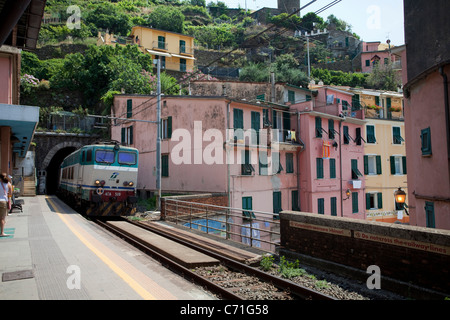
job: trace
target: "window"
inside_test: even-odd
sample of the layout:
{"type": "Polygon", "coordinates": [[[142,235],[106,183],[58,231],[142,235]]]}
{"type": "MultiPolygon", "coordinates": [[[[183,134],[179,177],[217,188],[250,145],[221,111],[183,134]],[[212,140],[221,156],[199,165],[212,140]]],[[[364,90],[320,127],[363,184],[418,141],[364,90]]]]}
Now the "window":
{"type": "Polygon", "coordinates": [[[295,92],[290,90],[288,90],[288,102],[292,103],[293,105],[295,102],[295,92]]]}
{"type": "Polygon", "coordinates": [[[237,139],[243,139],[243,114],[243,110],[239,109],[234,109],[233,112],[234,133],[234,138],[237,139]]]}
{"type": "Polygon", "coordinates": [[[366,60],[365,63],[366,67],[370,67],[370,60],[366,60]]]}
{"type": "Polygon", "coordinates": [[[273,213],[277,215],[273,217],[275,218],[273,219],[279,219],[279,215],[278,214],[282,211],[281,200],[281,191],[276,191],[278,192],[273,192],[273,213]]]}
{"type": "Polygon", "coordinates": [[[358,199],[358,192],[352,192],[352,213],[358,213],[359,209],[358,206],[359,208],[358,199]]]}
{"type": "Polygon", "coordinates": [[[261,113],[252,111],[251,114],[251,121],[252,135],[251,140],[253,144],[259,144],[259,140],[260,122],[260,114],[261,113]]]}
{"type": "Polygon", "coordinates": [[[367,143],[376,143],[375,130],[375,126],[371,125],[367,125],[366,127],[367,137],[367,143]]]}
{"type": "Polygon", "coordinates": [[[352,159],[351,162],[352,180],[358,180],[360,176],[361,177],[363,176],[359,170],[358,169],[358,163],[357,159],[352,159]]]}
{"type": "Polygon", "coordinates": [[[250,161],[251,157],[251,153],[250,150],[244,150],[242,153],[242,157],[241,174],[244,175],[251,175],[253,171],[255,171],[250,161]]]}
{"type": "Polygon", "coordinates": [[[381,175],[382,171],[381,156],[377,155],[368,155],[364,156],[364,174],[367,175],[381,175]]]}
{"type": "Polygon", "coordinates": [[[393,127],[393,144],[400,144],[405,141],[404,140],[401,135],[401,131],[400,127],[393,127]]]}
{"type": "Polygon", "coordinates": [[[323,163],[323,159],[321,158],[316,158],[316,165],[317,179],[323,179],[324,177],[323,163]]]}
{"type": "Polygon", "coordinates": [[[295,211],[300,211],[298,195],[298,191],[297,190],[293,190],[291,193],[292,199],[292,210],[295,211]]]}
{"type": "Polygon", "coordinates": [[[186,42],[184,40],[180,40],[179,43],[180,49],[180,53],[186,53],[186,42]]]}
{"type": "Polygon", "coordinates": [[[131,118],[132,116],[132,99],[128,99],[127,102],[127,118],[131,118]]]}
{"type": "Polygon", "coordinates": [[[95,155],[95,161],[101,163],[114,163],[115,159],[115,156],[114,151],[106,150],[96,150],[95,155]]]}
{"type": "Polygon", "coordinates": [[[158,36],[158,49],[163,49],[165,50],[166,48],[165,37],[161,36],[158,36]]]}
{"type": "Polygon", "coordinates": [[[333,119],[329,119],[328,122],[328,131],[329,139],[333,139],[335,138],[334,121],[333,119]]]}
{"type": "Polygon", "coordinates": [[[318,201],[318,213],[320,214],[324,214],[324,198],[319,198],[318,201]]]}
{"type": "Polygon", "coordinates": [[[259,151],[259,174],[262,175],[268,175],[268,166],[267,151],[259,151]]]}
{"type": "Polygon", "coordinates": [[[389,62],[389,59],[388,58],[384,58],[384,63],[386,66],[389,62]]]}
{"type": "Polygon", "coordinates": [[[363,140],[365,143],[366,141],[362,137],[361,132],[361,128],[356,128],[356,143],[357,145],[361,145],[363,140]]]}
{"type": "Polygon", "coordinates": [[[121,129],[121,143],[125,145],[132,145],[133,143],[133,126],[129,126],[121,129]]]}
{"type": "Polygon", "coordinates": [[[276,174],[280,173],[283,169],[282,165],[281,164],[280,153],[276,152],[272,152],[272,171],[275,175],[276,174]]]}
{"type": "Polygon", "coordinates": [[[407,174],[406,161],[406,157],[404,156],[391,156],[390,159],[391,174],[394,175],[400,175],[407,174]]]}
{"type": "Polygon", "coordinates": [[[170,139],[172,134],[172,117],[169,117],[165,119],[162,119],[162,124],[161,128],[162,132],[161,137],[163,139],[170,139]]]}
{"type": "Polygon", "coordinates": [[[119,164],[135,165],[137,162],[137,154],[133,152],[124,152],[120,151],[118,155],[118,160],[119,164]]]}
{"type": "Polygon", "coordinates": [[[242,200],[242,204],[243,214],[244,218],[249,219],[254,219],[256,218],[253,212],[252,211],[252,197],[243,197],[242,200]]]}
{"type": "Polygon", "coordinates": [[[293,157],[293,153],[286,153],[286,173],[294,173],[294,166],[293,157]]]}
{"type": "Polygon", "coordinates": [[[426,227],[431,228],[435,228],[435,217],[434,208],[434,204],[435,203],[426,201],[425,204],[426,223],[426,227]]]}
{"type": "Polygon", "coordinates": [[[379,193],[374,192],[370,193],[366,193],[366,209],[369,210],[378,209],[382,209],[383,207],[382,197],[382,193],[379,193]]]}
{"type": "Polygon", "coordinates": [[[348,126],[343,126],[344,140],[344,144],[349,144],[350,140],[351,139],[348,131],[349,131],[349,130],[348,126]]]}
{"type": "Polygon", "coordinates": [[[336,177],[336,159],[330,159],[330,179],[335,179],[336,177]]]}
{"type": "Polygon", "coordinates": [[[180,72],[186,72],[187,68],[186,67],[186,59],[180,58],[180,72]]]}
{"type": "Polygon", "coordinates": [[[337,216],[337,198],[335,197],[331,197],[330,201],[331,211],[331,216],[337,216]]]}
{"type": "Polygon", "coordinates": [[[315,120],[315,132],[316,130],[315,137],[318,138],[322,138],[322,119],[320,117],[316,117],[315,120]]]}
{"type": "Polygon", "coordinates": [[[161,166],[162,164],[161,175],[163,177],[169,177],[169,155],[167,154],[165,155],[161,155],[161,166]]]}
{"type": "Polygon", "coordinates": [[[431,130],[429,126],[428,128],[421,130],[421,147],[422,155],[425,156],[430,156],[432,155],[431,136],[431,130]]]}

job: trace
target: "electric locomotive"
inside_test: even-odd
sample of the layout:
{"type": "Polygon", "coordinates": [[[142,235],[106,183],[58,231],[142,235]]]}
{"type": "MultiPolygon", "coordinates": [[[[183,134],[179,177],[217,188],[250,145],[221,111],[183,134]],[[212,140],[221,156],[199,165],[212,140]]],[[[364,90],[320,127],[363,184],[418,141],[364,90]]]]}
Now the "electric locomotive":
{"type": "Polygon", "coordinates": [[[60,167],[58,195],[69,204],[81,210],[83,214],[90,216],[124,216],[133,215],[136,211],[136,205],[137,201],[136,192],[139,153],[137,149],[120,145],[117,141],[111,141],[87,145],[75,151],[65,158],[60,167]]]}

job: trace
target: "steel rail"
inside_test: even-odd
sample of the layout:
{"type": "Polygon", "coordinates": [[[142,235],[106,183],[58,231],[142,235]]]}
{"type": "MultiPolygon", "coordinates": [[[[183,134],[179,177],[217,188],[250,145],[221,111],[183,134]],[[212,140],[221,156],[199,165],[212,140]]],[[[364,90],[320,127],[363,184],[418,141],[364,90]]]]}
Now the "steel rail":
{"type": "Polygon", "coordinates": [[[321,293],[293,282],[267,273],[263,271],[245,264],[237,261],[215,252],[204,248],[170,234],[164,232],[156,228],[152,228],[150,225],[129,221],[127,222],[162,236],[203,253],[217,259],[232,269],[257,277],[262,280],[272,283],[276,287],[283,290],[289,290],[289,292],[302,299],[309,300],[337,300],[339,299],[321,293]]]}
{"type": "Polygon", "coordinates": [[[142,240],[129,233],[124,231],[118,227],[99,220],[95,220],[96,223],[105,229],[120,237],[140,250],[158,260],[164,265],[168,266],[171,269],[181,274],[186,278],[190,278],[191,280],[199,285],[203,286],[215,294],[226,300],[243,300],[243,298],[224,288],[208,280],[176,262],[152,249],[142,240]]]}

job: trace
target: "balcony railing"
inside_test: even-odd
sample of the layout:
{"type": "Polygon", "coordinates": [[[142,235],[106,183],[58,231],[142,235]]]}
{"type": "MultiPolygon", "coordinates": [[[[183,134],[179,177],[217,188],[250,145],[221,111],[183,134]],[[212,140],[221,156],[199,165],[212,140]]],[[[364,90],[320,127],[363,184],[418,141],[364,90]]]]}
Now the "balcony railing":
{"type": "Polygon", "coordinates": [[[155,49],[168,50],[168,44],[167,42],[159,41],[153,41],[152,44],[152,48],[155,49]]]}

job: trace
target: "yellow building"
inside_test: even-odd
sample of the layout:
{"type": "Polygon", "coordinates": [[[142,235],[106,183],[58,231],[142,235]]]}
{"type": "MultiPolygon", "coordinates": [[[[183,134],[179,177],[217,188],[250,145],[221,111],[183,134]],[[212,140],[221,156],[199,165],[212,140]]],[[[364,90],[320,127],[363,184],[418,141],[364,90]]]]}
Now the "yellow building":
{"type": "Polygon", "coordinates": [[[407,193],[407,170],[405,140],[405,128],[403,118],[403,95],[399,93],[362,89],[350,89],[355,95],[359,95],[359,101],[365,112],[366,127],[365,134],[365,148],[364,171],[366,182],[366,213],[367,219],[388,222],[400,221],[405,223],[409,222],[409,217],[404,212],[395,206],[394,193],[399,187],[407,193]],[[403,215],[398,215],[399,210],[403,215]]]}
{"type": "Polygon", "coordinates": [[[162,61],[162,68],[167,70],[185,72],[193,71],[195,58],[194,55],[194,38],[190,36],[178,33],[141,26],[135,26],[128,37],[117,37],[107,33],[98,35],[97,45],[121,45],[134,44],[138,45],[142,52],[151,55],[160,57],[162,61]]]}

